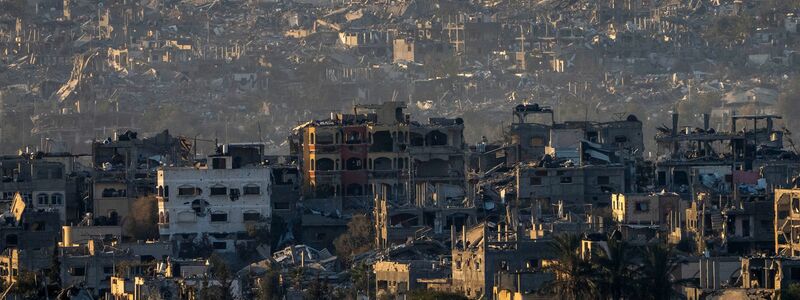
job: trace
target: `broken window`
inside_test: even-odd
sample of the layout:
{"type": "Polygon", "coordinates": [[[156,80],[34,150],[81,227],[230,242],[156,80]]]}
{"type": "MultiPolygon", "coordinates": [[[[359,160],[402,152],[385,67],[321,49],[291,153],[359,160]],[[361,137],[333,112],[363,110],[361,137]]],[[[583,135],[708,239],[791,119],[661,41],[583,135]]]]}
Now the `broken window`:
{"type": "Polygon", "coordinates": [[[6,236],[5,241],[7,246],[16,246],[18,243],[18,236],[15,234],[10,234],[6,236]]]}
{"type": "Polygon", "coordinates": [[[361,170],[363,167],[363,162],[361,159],[357,158],[353,157],[355,158],[351,158],[346,161],[346,169],[349,170],[361,170]]]}
{"type": "Polygon", "coordinates": [[[212,158],[212,169],[225,169],[227,163],[225,158],[217,157],[216,158],[212,158]]]}
{"type": "Polygon", "coordinates": [[[749,237],[750,235],[750,222],[748,219],[744,219],[743,221],[742,219],[742,231],[741,236],[745,237],[749,237]]]}
{"type": "Polygon", "coordinates": [[[243,221],[259,221],[261,218],[261,214],[257,212],[246,212],[244,213],[243,214],[243,221]]]}
{"type": "Polygon", "coordinates": [[[52,171],[51,175],[51,179],[61,179],[63,176],[63,172],[61,168],[53,168],[52,171]]]}
{"type": "Polygon", "coordinates": [[[444,146],[448,144],[448,139],[447,135],[438,130],[434,130],[427,134],[426,133],[425,139],[428,145],[431,146],[444,146]]]}
{"type": "Polygon", "coordinates": [[[362,142],[361,138],[361,134],[358,132],[348,132],[346,136],[346,143],[349,144],[358,144],[362,142]]]}
{"type": "Polygon", "coordinates": [[[393,149],[393,140],[391,134],[387,131],[379,131],[372,134],[372,144],[370,147],[370,152],[391,152],[393,149]]]}
{"type": "Polygon", "coordinates": [[[423,136],[421,134],[417,133],[410,133],[410,142],[412,146],[424,146],[424,142],[425,140],[423,136]]]}
{"type": "Polygon", "coordinates": [[[192,200],[191,206],[194,211],[195,211],[196,215],[200,217],[204,217],[206,213],[206,209],[209,205],[210,204],[206,201],[201,199],[197,199],[193,201],[192,200]]]}
{"type": "Polygon", "coordinates": [[[334,166],[334,161],[328,158],[320,158],[322,159],[318,159],[316,165],[316,169],[319,171],[331,171],[335,169],[334,166]]]}
{"type": "Polygon", "coordinates": [[[240,195],[240,190],[237,188],[231,188],[229,192],[229,197],[231,201],[235,201],[239,199],[240,195]]]}
{"type": "Polygon", "coordinates": [[[211,222],[227,222],[228,218],[228,217],[227,213],[217,212],[211,214],[211,222]]]}
{"type": "Polygon", "coordinates": [[[260,187],[257,185],[248,185],[243,187],[243,191],[244,195],[259,195],[260,193],[260,187]]]}
{"type": "Polygon", "coordinates": [[[185,186],[183,187],[179,187],[178,190],[178,195],[181,196],[191,196],[200,195],[202,191],[198,188],[193,187],[189,186],[185,186]]]}
{"type": "Polygon", "coordinates": [[[689,179],[687,173],[684,171],[675,171],[674,174],[673,184],[678,185],[688,185],[689,183],[689,179]]]}
{"type": "Polygon", "coordinates": [[[43,205],[45,205],[49,204],[49,197],[48,195],[44,193],[41,193],[37,195],[37,200],[38,204],[43,205]]]}
{"type": "Polygon", "coordinates": [[[69,269],[69,274],[72,276],[85,276],[85,267],[73,267],[69,269]]]}
{"type": "Polygon", "coordinates": [[[63,195],[60,193],[54,193],[51,197],[51,203],[59,205],[63,203],[63,195]]]}
{"type": "Polygon", "coordinates": [[[320,145],[325,145],[334,144],[334,135],[333,135],[329,133],[318,133],[315,138],[314,143],[320,145]]]}
{"type": "Polygon", "coordinates": [[[213,196],[227,195],[227,188],[223,186],[215,186],[210,188],[210,195],[213,196]]]}
{"type": "Polygon", "coordinates": [[[387,170],[391,170],[392,168],[392,162],[389,158],[383,157],[379,157],[374,160],[373,165],[373,169],[378,171],[387,170]]]}

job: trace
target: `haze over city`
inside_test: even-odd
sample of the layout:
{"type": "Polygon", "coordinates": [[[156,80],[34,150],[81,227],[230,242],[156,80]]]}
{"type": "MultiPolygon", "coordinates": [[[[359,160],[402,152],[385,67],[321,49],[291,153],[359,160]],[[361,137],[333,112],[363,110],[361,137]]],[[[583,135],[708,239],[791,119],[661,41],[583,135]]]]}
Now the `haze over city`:
{"type": "Polygon", "coordinates": [[[0,0],[0,299],[148,300],[165,299],[604,299],[800,299],[800,154],[794,142],[800,132],[800,0],[397,0],[387,1],[279,0],[0,0]]]}

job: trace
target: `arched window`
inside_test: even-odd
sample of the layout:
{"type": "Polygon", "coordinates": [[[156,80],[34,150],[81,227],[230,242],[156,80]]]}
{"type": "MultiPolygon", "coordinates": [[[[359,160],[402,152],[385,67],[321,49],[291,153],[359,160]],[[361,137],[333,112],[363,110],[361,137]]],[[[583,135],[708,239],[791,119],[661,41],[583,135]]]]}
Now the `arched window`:
{"type": "Polygon", "coordinates": [[[335,164],[333,160],[328,158],[320,158],[317,162],[316,169],[319,171],[333,171],[335,167],[335,164]]]}
{"type": "Polygon", "coordinates": [[[374,160],[373,165],[373,169],[377,171],[393,170],[392,169],[392,162],[389,158],[383,157],[379,157],[374,160]]]}
{"type": "Polygon", "coordinates": [[[349,170],[361,170],[363,167],[363,161],[359,158],[354,157],[349,159],[346,162],[346,169],[349,170]]]}
{"type": "Polygon", "coordinates": [[[437,130],[435,130],[425,135],[425,137],[427,145],[432,146],[443,146],[448,144],[448,139],[447,135],[437,130]]]}
{"type": "Polygon", "coordinates": [[[59,204],[57,205],[63,204],[63,195],[60,193],[55,193],[51,195],[51,203],[54,204],[59,204]]]}
{"type": "Polygon", "coordinates": [[[44,193],[41,193],[37,195],[37,200],[38,204],[43,205],[45,205],[49,204],[49,197],[48,195],[44,193]]]}

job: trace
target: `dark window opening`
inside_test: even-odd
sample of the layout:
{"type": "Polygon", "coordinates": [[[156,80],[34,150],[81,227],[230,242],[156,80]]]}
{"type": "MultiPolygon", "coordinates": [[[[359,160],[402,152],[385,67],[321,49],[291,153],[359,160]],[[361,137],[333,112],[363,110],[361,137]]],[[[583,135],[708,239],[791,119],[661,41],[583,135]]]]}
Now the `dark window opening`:
{"type": "Polygon", "coordinates": [[[565,184],[571,184],[573,182],[572,177],[565,176],[560,178],[560,183],[565,184]]]}
{"type": "Polygon", "coordinates": [[[210,190],[210,195],[213,196],[223,195],[227,195],[227,188],[225,187],[211,187],[210,190]]]}
{"type": "Polygon", "coordinates": [[[226,213],[212,213],[211,216],[211,222],[227,222],[228,216],[226,213]]]}
{"type": "Polygon", "coordinates": [[[357,158],[351,158],[346,161],[346,169],[349,170],[361,170],[363,167],[363,162],[361,159],[357,158]]]}
{"type": "Polygon", "coordinates": [[[447,145],[448,141],[446,140],[448,139],[447,135],[437,130],[435,130],[427,134],[425,138],[428,145],[431,146],[442,146],[447,145]]]}
{"type": "Polygon", "coordinates": [[[221,158],[217,157],[219,158],[212,158],[212,169],[225,169],[226,167],[226,160],[225,158],[221,158]]]}
{"type": "Polygon", "coordinates": [[[243,189],[244,196],[245,195],[259,195],[260,193],[260,187],[258,186],[252,185],[250,186],[245,186],[243,189]]]}
{"type": "Polygon", "coordinates": [[[85,276],[86,272],[84,267],[73,267],[69,270],[69,274],[73,276],[85,276]]]}
{"type": "Polygon", "coordinates": [[[181,196],[189,196],[200,195],[202,191],[198,188],[192,187],[179,187],[178,190],[178,195],[181,196]]]}
{"type": "Polygon", "coordinates": [[[214,249],[219,250],[223,250],[227,249],[227,243],[223,242],[212,242],[214,243],[212,245],[214,249]]]}
{"type": "Polygon", "coordinates": [[[597,184],[610,184],[610,180],[609,176],[598,176],[597,179],[597,184]]]}
{"type": "Polygon", "coordinates": [[[540,177],[531,177],[530,180],[530,185],[538,186],[542,185],[542,178],[540,177]]]}
{"type": "Polygon", "coordinates": [[[261,214],[257,212],[247,212],[243,214],[243,220],[246,221],[259,221],[261,218],[261,214]]]}
{"type": "Polygon", "coordinates": [[[326,158],[322,158],[317,160],[316,165],[316,170],[321,171],[329,171],[334,170],[334,161],[330,159],[326,158]]]}

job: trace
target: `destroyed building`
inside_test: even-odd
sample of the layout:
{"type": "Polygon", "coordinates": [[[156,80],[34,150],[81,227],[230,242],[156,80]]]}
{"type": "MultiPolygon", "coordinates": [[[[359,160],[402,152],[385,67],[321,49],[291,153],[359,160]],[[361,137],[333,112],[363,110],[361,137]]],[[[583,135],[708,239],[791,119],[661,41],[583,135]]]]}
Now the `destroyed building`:
{"type": "Polygon", "coordinates": [[[775,128],[774,121],[782,118],[775,115],[735,115],[730,117],[730,130],[726,131],[709,127],[709,115],[704,115],[703,128],[680,127],[678,114],[673,114],[671,128],[661,127],[656,137],[659,149],[656,165],[656,187],[685,194],[690,193],[690,186],[697,181],[693,178],[709,175],[724,179],[727,184],[736,186],[754,176],[762,178],[771,186],[782,186],[790,183],[786,175],[798,173],[796,154],[784,149],[783,132],[775,128]],[[741,170],[748,173],[735,173],[741,170]]]}
{"type": "Polygon", "coordinates": [[[12,201],[4,210],[0,227],[0,248],[2,252],[0,256],[0,272],[6,282],[15,282],[22,272],[30,272],[43,269],[52,268],[52,256],[56,253],[55,248],[60,237],[60,219],[58,210],[43,208],[30,207],[20,193],[15,193],[12,201]]]}
{"type": "Polygon", "coordinates": [[[94,175],[92,179],[92,194],[91,210],[101,222],[111,224],[119,224],[129,216],[132,204],[137,198],[156,194],[156,169],[160,166],[184,166],[189,164],[192,159],[190,155],[192,143],[182,138],[172,137],[167,130],[153,137],[139,138],[136,132],[128,131],[123,134],[114,136],[103,141],[97,141],[92,144],[92,156],[94,168],[94,175]]]}
{"type": "MultiPolygon", "coordinates": [[[[493,293],[495,282],[495,274],[505,271],[513,272],[528,270],[540,270],[552,256],[549,251],[549,241],[545,239],[532,238],[527,236],[513,225],[497,224],[493,226],[487,223],[483,223],[468,229],[464,228],[457,239],[453,238],[452,263],[452,277],[451,288],[469,297],[476,298],[489,298],[493,293]]],[[[454,238],[458,235],[454,233],[454,238]]]]}
{"type": "Polygon", "coordinates": [[[334,209],[341,208],[350,209],[371,207],[373,194],[379,184],[390,185],[389,197],[398,203],[440,201],[462,201],[466,195],[465,162],[463,135],[463,122],[458,119],[432,119],[428,125],[411,121],[409,115],[403,112],[404,104],[396,102],[387,102],[380,105],[358,105],[354,107],[354,114],[339,114],[328,120],[312,121],[295,128],[291,141],[293,152],[300,158],[303,174],[303,192],[307,199],[324,199],[323,207],[334,209]]]}
{"type": "Polygon", "coordinates": [[[76,162],[76,156],[65,153],[38,153],[23,153],[17,156],[5,156],[0,159],[3,179],[0,185],[0,192],[2,192],[2,201],[9,205],[15,194],[19,193],[30,208],[55,209],[59,214],[59,219],[63,223],[80,221],[80,215],[85,206],[83,197],[86,190],[86,175],[76,162]]]}

